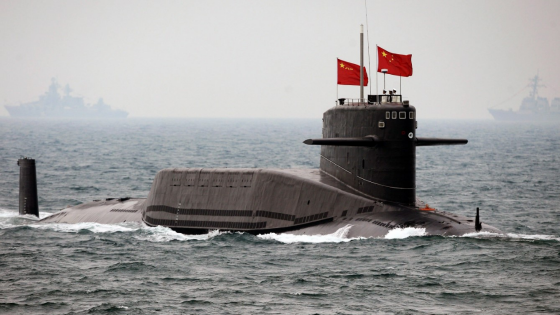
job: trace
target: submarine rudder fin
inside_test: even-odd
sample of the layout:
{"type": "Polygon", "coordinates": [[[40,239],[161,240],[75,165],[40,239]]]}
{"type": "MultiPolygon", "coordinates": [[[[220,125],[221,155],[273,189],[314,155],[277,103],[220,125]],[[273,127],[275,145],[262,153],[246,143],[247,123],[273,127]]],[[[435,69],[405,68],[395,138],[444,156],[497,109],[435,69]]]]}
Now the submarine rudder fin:
{"type": "Polygon", "coordinates": [[[39,217],[38,196],[37,189],[36,166],[35,160],[27,157],[22,157],[16,162],[20,169],[19,196],[19,215],[25,215],[29,214],[39,217]]]}
{"type": "Polygon", "coordinates": [[[476,232],[480,232],[482,228],[482,221],[481,223],[479,213],[479,209],[477,206],[476,210],[475,225],[475,230],[476,232]]]}

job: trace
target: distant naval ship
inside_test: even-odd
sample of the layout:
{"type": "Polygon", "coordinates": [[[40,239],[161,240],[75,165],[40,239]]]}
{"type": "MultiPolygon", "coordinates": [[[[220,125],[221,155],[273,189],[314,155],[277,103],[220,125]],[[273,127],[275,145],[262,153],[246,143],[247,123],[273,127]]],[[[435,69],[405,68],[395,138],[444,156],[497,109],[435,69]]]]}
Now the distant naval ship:
{"type": "Polygon", "coordinates": [[[539,83],[541,80],[537,74],[533,78],[529,79],[530,82],[528,86],[531,88],[530,95],[524,98],[518,111],[508,110],[488,109],[496,121],[549,121],[553,122],[556,121],[560,122],[560,98],[558,97],[554,98],[550,104],[547,98],[538,96],[538,87],[545,87],[539,83]]]}
{"type": "Polygon", "coordinates": [[[54,77],[47,92],[39,97],[39,100],[32,102],[20,104],[19,106],[5,106],[11,117],[40,118],[46,117],[53,118],[127,118],[128,112],[121,110],[114,110],[108,105],[104,103],[101,97],[97,103],[92,105],[84,103],[83,97],[77,97],[69,95],[72,91],[68,84],[64,87],[62,97],[59,91],[59,85],[54,77]]]}

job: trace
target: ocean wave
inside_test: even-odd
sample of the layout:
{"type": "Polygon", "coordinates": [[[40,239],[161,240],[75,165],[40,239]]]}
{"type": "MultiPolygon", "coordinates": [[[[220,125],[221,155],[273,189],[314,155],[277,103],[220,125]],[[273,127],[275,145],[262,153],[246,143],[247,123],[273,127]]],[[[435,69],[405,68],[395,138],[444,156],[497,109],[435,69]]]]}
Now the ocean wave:
{"type": "Polygon", "coordinates": [[[501,234],[482,231],[482,232],[468,233],[459,237],[476,238],[500,238],[514,240],[519,240],[540,241],[556,241],[560,242],[560,237],[554,235],[534,234],[533,235],[512,233],[501,234]]]}
{"type": "Polygon", "coordinates": [[[498,233],[483,231],[479,232],[466,233],[458,237],[475,238],[485,238],[502,237],[506,237],[506,235],[498,233]]]}
{"type": "Polygon", "coordinates": [[[19,215],[18,211],[11,210],[0,208],[0,218],[8,218],[12,217],[19,216],[19,215]]]}
{"type": "MultiPolygon", "coordinates": [[[[105,224],[86,222],[73,224],[59,223],[52,223],[42,224],[36,222],[53,214],[49,212],[40,213],[40,219],[32,215],[19,215],[18,211],[0,208],[0,229],[7,229],[25,226],[36,229],[53,231],[65,233],[79,233],[85,231],[93,233],[103,233],[132,232],[136,233],[135,238],[142,241],[157,242],[184,241],[197,240],[202,241],[211,239],[219,235],[227,234],[232,232],[214,230],[206,234],[190,235],[178,233],[167,227],[150,227],[142,223],[131,222],[116,224],[105,224]]],[[[273,240],[283,243],[335,243],[348,242],[353,240],[368,239],[364,237],[352,238],[347,237],[352,225],[348,224],[331,234],[321,235],[299,235],[287,233],[270,233],[255,236],[264,240],[273,240]]],[[[483,231],[479,232],[468,233],[458,237],[473,238],[492,238],[525,241],[553,241],[560,242],[560,237],[555,235],[537,234],[524,234],[510,233],[502,234],[483,231]]],[[[427,235],[425,228],[396,228],[391,230],[381,239],[403,239],[411,237],[419,237],[427,235]]]]}
{"type": "Polygon", "coordinates": [[[139,240],[154,242],[184,241],[193,240],[207,240],[219,235],[230,233],[217,230],[210,231],[209,233],[197,235],[187,235],[178,233],[167,227],[158,226],[156,227],[150,227],[142,223],[130,222],[115,224],[104,224],[91,222],[73,223],[75,224],[65,223],[36,223],[41,219],[49,216],[54,213],[46,213],[42,214],[40,219],[32,215],[28,215],[20,216],[18,211],[9,210],[0,208],[0,229],[7,229],[21,227],[27,227],[40,230],[48,230],[63,233],[79,233],[87,231],[93,233],[138,233],[134,237],[139,240]]]}
{"type": "Polygon", "coordinates": [[[94,233],[137,233],[133,237],[141,241],[160,242],[178,241],[199,240],[207,240],[219,235],[224,234],[229,232],[221,232],[217,230],[211,231],[207,234],[195,235],[189,235],[178,233],[167,227],[159,226],[153,228],[142,223],[132,222],[113,224],[104,224],[88,222],[71,224],[63,223],[35,224],[27,225],[30,227],[43,230],[50,230],[65,233],[77,233],[87,231],[94,233]]]}
{"type": "Polygon", "coordinates": [[[54,214],[55,213],[47,212],[40,212],[39,214],[39,218],[33,215],[19,215],[19,210],[12,210],[1,208],[0,209],[0,219],[7,218],[22,218],[35,221],[48,217],[54,214]]]}
{"type": "Polygon", "coordinates": [[[353,240],[362,239],[366,239],[361,237],[359,238],[347,238],[347,235],[352,225],[347,225],[330,234],[324,235],[296,235],[287,233],[283,234],[269,233],[267,234],[257,235],[257,237],[262,239],[269,240],[273,240],[284,243],[333,243],[348,242],[353,240]]]}
{"type": "Polygon", "coordinates": [[[70,233],[78,233],[82,231],[89,231],[95,233],[106,233],[127,232],[131,232],[139,230],[141,228],[141,224],[132,222],[128,223],[114,224],[104,224],[89,222],[85,222],[81,223],[77,223],[73,224],[63,223],[35,224],[31,224],[27,226],[42,230],[52,230],[57,232],[70,233]]]}
{"type": "Polygon", "coordinates": [[[508,237],[513,239],[530,240],[542,240],[549,241],[551,240],[560,242],[560,237],[552,235],[538,235],[540,234],[530,235],[522,234],[508,233],[507,235],[508,237]]]}
{"type": "Polygon", "coordinates": [[[423,228],[405,227],[407,228],[396,228],[389,231],[384,238],[387,239],[404,239],[410,237],[426,236],[426,230],[427,229],[423,228]]]}
{"type": "Polygon", "coordinates": [[[159,226],[155,227],[151,227],[145,226],[142,231],[142,235],[136,235],[135,238],[139,240],[153,242],[185,241],[196,240],[208,240],[215,237],[219,235],[231,233],[229,232],[221,232],[218,230],[213,230],[206,234],[190,235],[178,233],[167,227],[159,226]]]}
{"type": "Polygon", "coordinates": [[[19,215],[19,211],[15,210],[11,210],[0,208],[0,229],[7,229],[25,225],[31,221],[32,222],[38,221],[40,219],[33,215],[19,215]]]}

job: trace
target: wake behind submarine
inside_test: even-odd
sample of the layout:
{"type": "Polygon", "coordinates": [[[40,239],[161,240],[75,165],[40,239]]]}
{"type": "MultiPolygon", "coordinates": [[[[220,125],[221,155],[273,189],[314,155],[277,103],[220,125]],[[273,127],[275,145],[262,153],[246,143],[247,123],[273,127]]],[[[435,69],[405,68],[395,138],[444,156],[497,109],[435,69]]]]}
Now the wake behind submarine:
{"type": "Polygon", "coordinates": [[[40,221],[43,222],[73,223],[92,222],[111,224],[125,222],[143,222],[150,226],[164,226],[184,234],[202,234],[211,230],[238,231],[254,234],[277,233],[305,234],[310,235],[331,234],[346,226],[346,237],[383,237],[392,229],[409,227],[424,228],[427,235],[460,235],[481,231],[501,233],[498,229],[479,222],[478,211],[476,218],[470,218],[434,209],[415,197],[415,171],[416,148],[422,146],[467,144],[467,139],[416,138],[416,109],[406,101],[402,102],[399,95],[380,95],[369,99],[378,99],[378,102],[341,103],[325,112],[323,118],[323,138],[304,140],[306,145],[321,145],[320,169],[235,169],[169,168],[158,172],[146,199],[130,198],[109,198],[66,208],[40,221]]]}

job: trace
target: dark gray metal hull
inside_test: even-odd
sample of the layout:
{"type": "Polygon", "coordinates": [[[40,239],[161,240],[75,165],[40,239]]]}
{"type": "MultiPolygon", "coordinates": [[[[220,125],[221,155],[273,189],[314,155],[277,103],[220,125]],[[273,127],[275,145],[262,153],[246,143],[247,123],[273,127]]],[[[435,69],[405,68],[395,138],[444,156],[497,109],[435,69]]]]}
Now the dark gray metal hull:
{"type": "Polygon", "coordinates": [[[110,200],[95,201],[66,208],[56,213],[41,220],[40,222],[49,223],[65,223],[72,224],[84,222],[91,222],[103,224],[115,224],[127,222],[142,222],[142,209],[145,199],[136,198],[132,199],[120,200],[116,198],[110,198],[110,200]]]}
{"type": "MultiPolygon", "coordinates": [[[[426,235],[461,235],[474,232],[474,218],[467,218],[436,210],[432,211],[419,210],[426,205],[420,202],[415,205],[404,205],[366,197],[327,174],[319,170],[221,169],[165,169],[157,174],[148,198],[142,199],[99,201],[68,208],[52,216],[45,218],[42,222],[78,223],[91,222],[111,224],[123,222],[143,222],[152,226],[162,225],[187,234],[206,233],[210,230],[242,231],[253,234],[273,233],[283,233],[315,235],[320,234],[332,234],[346,227],[345,237],[384,237],[391,229],[411,227],[425,229],[426,235]]],[[[483,231],[501,233],[499,230],[483,224],[483,231]]]]}

